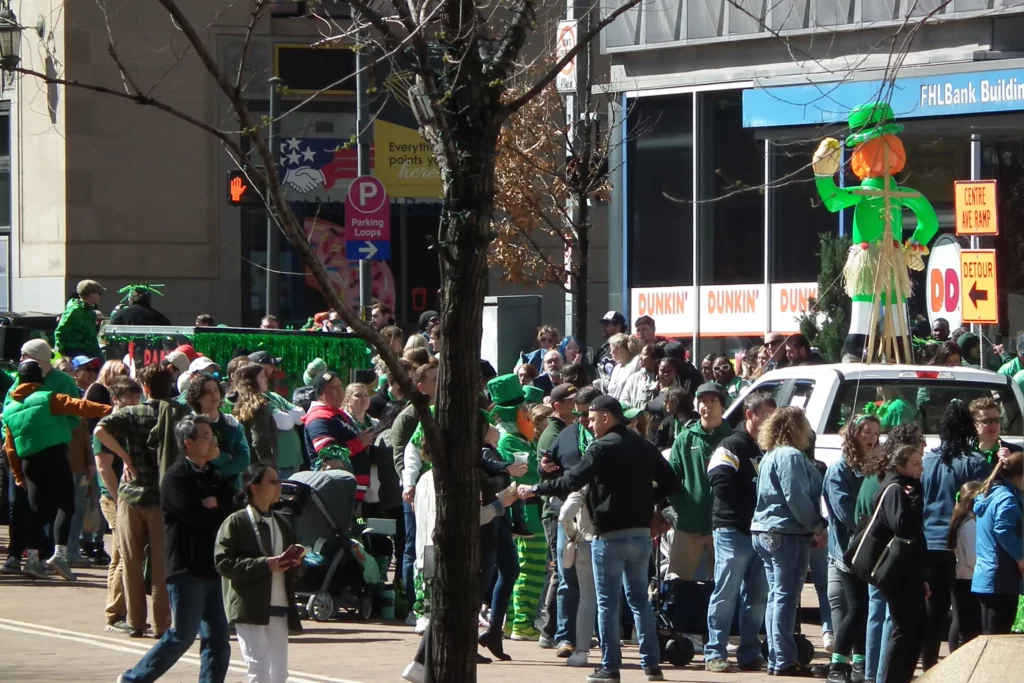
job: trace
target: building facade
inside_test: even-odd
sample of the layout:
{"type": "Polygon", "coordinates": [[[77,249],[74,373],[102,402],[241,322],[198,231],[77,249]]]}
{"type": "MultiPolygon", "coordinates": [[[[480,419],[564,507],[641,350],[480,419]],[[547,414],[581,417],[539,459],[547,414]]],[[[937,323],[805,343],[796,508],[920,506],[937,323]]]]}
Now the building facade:
{"type": "MultiPolygon", "coordinates": [[[[829,213],[820,203],[809,163],[821,138],[846,136],[848,111],[859,104],[888,101],[905,130],[898,135],[906,148],[907,166],[896,180],[921,192],[938,211],[941,235],[953,235],[953,181],[975,178],[996,179],[1001,235],[980,240],[980,246],[997,249],[1000,323],[983,327],[987,337],[1005,337],[1024,327],[1024,284],[1018,265],[1024,244],[1024,199],[1018,191],[1024,168],[1019,129],[1024,120],[1024,9],[1016,3],[963,0],[907,3],[899,0],[794,0],[778,3],[737,3],[726,0],[664,0],[642,3],[619,18],[603,36],[602,49],[611,60],[610,88],[619,98],[614,110],[625,136],[640,130],[617,169],[615,206],[609,228],[611,244],[621,244],[621,257],[610,260],[611,301],[628,309],[630,317],[652,314],[660,333],[695,338],[699,354],[733,351],[758,344],[766,331],[793,332],[818,288],[820,234],[850,235],[851,212],[829,213]]],[[[957,327],[960,297],[942,289],[944,265],[936,262],[914,279],[911,317],[944,317],[957,327]]],[[[914,227],[912,213],[904,212],[905,239],[914,227]]],[[[859,182],[848,171],[839,182],[859,182]]],[[[968,247],[966,239],[944,239],[968,247]]]]}

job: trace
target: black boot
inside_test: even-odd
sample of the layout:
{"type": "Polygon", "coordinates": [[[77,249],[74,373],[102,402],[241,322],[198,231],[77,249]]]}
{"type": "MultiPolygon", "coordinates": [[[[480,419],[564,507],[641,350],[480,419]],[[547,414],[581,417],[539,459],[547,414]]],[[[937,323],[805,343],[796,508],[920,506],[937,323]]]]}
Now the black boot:
{"type": "Polygon", "coordinates": [[[479,645],[486,647],[494,656],[497,660],[506,661],[512,660],[510,656],[504,653],[503,648],[503,639],[501,630],[488,630],[480,635],[478,638],[479,645]]]}

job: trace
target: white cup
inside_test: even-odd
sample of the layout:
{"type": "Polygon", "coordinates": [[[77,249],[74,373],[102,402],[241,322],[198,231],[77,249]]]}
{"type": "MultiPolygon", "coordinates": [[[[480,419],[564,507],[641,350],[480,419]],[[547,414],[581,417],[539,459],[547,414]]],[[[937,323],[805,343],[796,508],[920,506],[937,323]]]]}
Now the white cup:
{"type": "Polygon", "coordinates": [[[523,465],[528,464],[529,458],[529,452],[513,452],[515,463],[523,465]]]}

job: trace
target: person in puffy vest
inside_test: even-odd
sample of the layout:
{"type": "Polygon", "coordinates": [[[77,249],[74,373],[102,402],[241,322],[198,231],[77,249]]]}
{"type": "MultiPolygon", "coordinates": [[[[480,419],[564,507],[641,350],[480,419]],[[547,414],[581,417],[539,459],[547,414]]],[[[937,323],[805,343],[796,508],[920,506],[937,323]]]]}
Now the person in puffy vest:
{"type": "MultiPolygon", "coordinates": [[[[4,410],[4,446],[17,485],[27,490],[30,509],[39,522],[32,528],[38,528],[53,520],[55,553],[45,564],[68,580],[76,580],[67,562],[67,546],[71,522],[74,512],[74,483],[67,453],[73,430],[68,421],[61,416],[73,415],[82,418],[99,418],[109,414],[111,407],[45,389],[43,370],[38,362],[28,359],[20,364],[18,370],[19,384],[11,392],[4,410]]],[[[42,578],[47,575],[38,562],[42,538],[30,539],[25,574],[42,578]]]]}

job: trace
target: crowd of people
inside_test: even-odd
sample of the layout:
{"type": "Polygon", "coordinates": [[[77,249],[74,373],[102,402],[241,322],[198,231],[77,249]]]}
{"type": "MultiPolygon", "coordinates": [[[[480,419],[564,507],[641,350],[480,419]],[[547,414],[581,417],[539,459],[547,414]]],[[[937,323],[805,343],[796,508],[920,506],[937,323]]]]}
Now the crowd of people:
{"type": "MultiPolygon", "coordinates": [[[[650,316],[636,319],[632,335],[622,314],[611,311],[600,320],[605,343],[595,353],[547,325],[537,330],[536,345],[503,374],[481,360],[480,418],[480,663],[511,660],[503,640],[535,642],[571,667],[592,667],[588,682],[620,681],[622,643],[635,641],[647,680],[663,680],[661,649],[648,588],[651,581],[709,582],[703,664],[708,672],[762,671],[781,676],[820,676],[834,683],[910,681],[919,658],[925,670],[936,665],[940,641],[954,649],[978,635],[1010,632],[1022,586],[1024,453],[1000,439],[999,406],[987,399],[950,403],[940,424],[940,446],[927,452],[921,430],[911,423],[887,429],[876,414],[854,414],[843,427],[843,457],[829,467],[814,459],[814,433],[800,408],[777,406],[770,392],[749,390],[751,382],[774,368],[823,362],[802,335],[768,334],[761,347],[734,358],[714,353],[692,364],[683,345],[660,337],[650,316]],[[795,637],[800,594],[809,568],[815,583],[829,663],[809,668],[800,659],[795,637]],[[729,638],[738,614],[739,646],[730,662],[729,638]],[[761,629],[767,633],[768,659],[761,657],[761,629]],[[953,628],[944,628],[952,605],[953,628]]],[[[118,681],[157,681],[200,636],[203,650],[201,680],[224,681],[230,657],[229,635],[235,632],[252,683],[287,680],[289,633],[301,629],[293,588],[305,562],[287,518],[276,511],[281,482],[301,470],[347,470],[356,480],[359,517],[397,520],[394,585],[408,606],[407,624],[425,637],[401,676],[412,683],[426,679],[436,503],[431,453],[416,411],[394,375],[378,361],[376,382],[351,382],[317,358],[287,400],[279,391],[281,359],[259,350],[242,350],[224,367],[184,344],[152,366],[99,358],[93,339],[64,325],[57,341],[66,363],[42,339],[27,342],[3,408],[4,446],[11,478],[10,545],[2,572],[42,579],[53,573],[73,582],[81,566],[108,566],[105,629],[135,638],[153,635],[158,643],[118,681]],[[110,555],[105,552],[104,527],[111,530],[110,555]]],[[[427,311],[408,339],[384,305],[376,305],[371,320],[431,408],[437,389],[437,355],[443,343],[437,312],[427,311]]],[[[86,280],[63,318],[92,314],[99,285],[86,280]]],[[[953,364],[952,350],[937,342],[938,364],[953,364]]],[[[128,308],[150,304],[131,293],[128,308]]]]}

